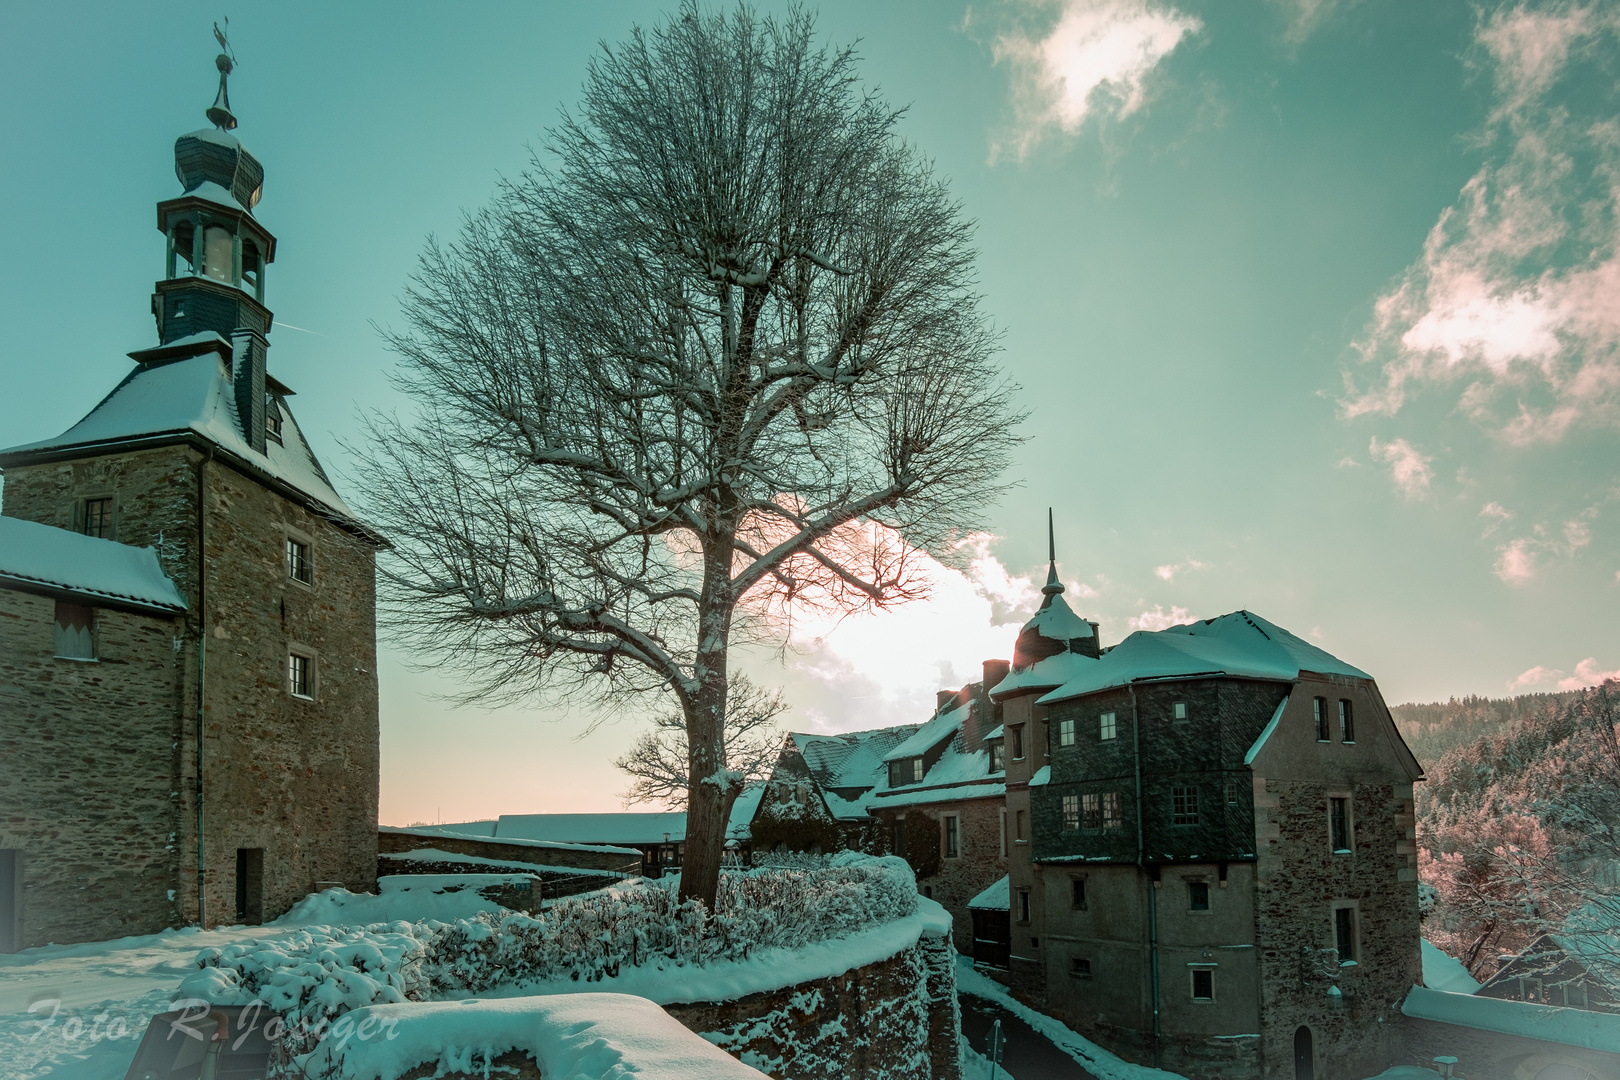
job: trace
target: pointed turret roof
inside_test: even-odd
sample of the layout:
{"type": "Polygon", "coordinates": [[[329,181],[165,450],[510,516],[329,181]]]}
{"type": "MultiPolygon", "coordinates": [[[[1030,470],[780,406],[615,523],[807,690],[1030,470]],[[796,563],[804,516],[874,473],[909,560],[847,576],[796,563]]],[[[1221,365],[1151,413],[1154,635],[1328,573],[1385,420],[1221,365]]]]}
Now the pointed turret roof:
{"type": "Polygon", "coordinates": [[[1035,615],[1022,627],[1015,645],[1011,671],[991,692],[992,699],[999,700],[1020,691],[1053,689],[1075,677],[1086,666],[1094,662],[1100,651],[1096,625],[1075,613],[1063,597],[1066,588],[1059,579],[1055,562],[1055,534],[1052,512],[1049,507],[1049,567],[1047,581],[1041,590],[1043,599],[1035,615]]]}

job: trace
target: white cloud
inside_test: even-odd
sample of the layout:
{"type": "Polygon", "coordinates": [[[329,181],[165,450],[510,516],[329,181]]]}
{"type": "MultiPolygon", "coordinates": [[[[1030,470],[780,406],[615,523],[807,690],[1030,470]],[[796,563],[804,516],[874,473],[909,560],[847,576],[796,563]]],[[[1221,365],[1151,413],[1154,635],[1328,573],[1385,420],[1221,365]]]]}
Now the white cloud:
{"type": "Polygon", "coordinates": [[[1620,680],[1620,667],[1605,671],[1594,657],[1587,657],[1576,664],[1573,673],[1566,677],[1563,670],[1538,665],[1529,669],[1507,684],[1509,691],[1517,691],[1553,685],[1559,691],[1574,690],[1601,684],[1610,680],[1620,680]]]}
{"type": "Polygon", "coordinates": [[[1173,581],[1176,575],[1185,570],[1195,570],[1204,568],[1206,564],[1196,559],[1188,559],[1183,562],[1157,566],[1154,572],[1159,578],[1167,582],[1173,581]]]}
{"type": "MultiPolygon", "coordinates": [[[[1487,160],[1431,229],[1421,256],[1377,303],[1359,350],[1379,371],[1368,389],[1351,389],[1343,408],[1348,416],[1396,413],[1423,386],[1452,386],[1464,413],[1508,443],[1557,442],[1577,422],[1620,423],[1620,125],[1595,96],[1561,93],[1568,77],[1591,55],[1612,46],[1620,15],[1565,2],[1542,10],[1504,7],[1482,20],[1475,35],[1493,77],[1496,101],[1486,133],[1487,160]]],[[[1598,85],[1613,75],[1584,72],[1598,85]]]]}
{"type": "Polygon", "coordinates": [[[1610,670],[1602,670],[1595,658],[1589,657],[1578,662],[1572,675],[1561,680],[1558,684],[1559,690],[1572,690],[1604,683],[1611,680],[1620,680],[1620,667],[1610,670]]]}
{"type": "Polygon", "coordinates": [[[1389,465],[1394,484],[1409,501],[1426,495],[1433,477],[1432,457],[1423,454],[1404,438],[1397,438],[1385,443],[1374,437],[1370,442],[1369,451],[1375,461],[1383,461],[1389,465]]]}
{"type": "Polygon", "coordinates": [[[1501,580],[1510,584],[1524,584],[1533,578],[1537,570],[1536,557],[1532,539],[1527,538],[1518,538],[1498,548],[1499,555],[1494,568],[1496,574],[1501,580]]]}
{"type": "Polygon", "coordinates": [[[1493,501],[1486,504],[1479,513],[1479,517],[1486,519],[1485,536],[1489,536],[1497,530],[1502,524],[1513,519],[1514,515],[1498,502],[1493,501]]]}
{"type": "MultiPolygon", "coordinates": [[[[1288,20],[1283,40],[1290,46],[1298,46],[1331,17],[1341,5],[1341,0],[1267,0],[1272,6],[1280,9],[1288,20]]],[[[1348,7],[1354,4],[1357,0],[1342,0],[1343,6],[1348,7]]]]}
{"type": "Polygon", "coordinates": [[[1013,32],[996,39],[993,58],[1011,67],[1015,123],[1006,145],[996,143],[992,158],[1007,150],[1020,159],[1054,128],[1070,135],[1078,132],[1089,118],[1106,115],[1120,118],[1132,114],[1146,102],[1148,76],[1185,37],[1202,29],[1202,21],[1166,5],[1140,0],[1064,0],[1058,21],[1037,37],[1013,32]]]}
{"type": "Polygon", "coordinates": [[[1172,606],[1168,612],[1160,605],[1156,604],[1152,608],[1142,611],[1139,615],[1128,618],[1128,625],[1132,631],[1142,630],[1157,631],[1173,626],[1184,624],[1193,621],[1187,608],[1172,606]]]}

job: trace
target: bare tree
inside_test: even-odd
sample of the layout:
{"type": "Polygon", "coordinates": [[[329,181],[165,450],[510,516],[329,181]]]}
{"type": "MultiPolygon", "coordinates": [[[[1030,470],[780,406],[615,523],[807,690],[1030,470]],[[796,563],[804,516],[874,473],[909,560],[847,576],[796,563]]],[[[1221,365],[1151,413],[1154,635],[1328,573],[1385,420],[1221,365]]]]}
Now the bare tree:
{"type": "MultiPolygon", "coordinates": [[[[723,734],[723,746],[728,769],[739,776],[743,785],[765,781],[772,772],[782,746],[776,718],[789,709],[780,690],[758,687],[741,671],[733,671],[728,689],[723,734]]],[[[654,730],[642,733],[615,765],[633,778],[625,799],[629,804],[653,802],[684,808],[690,784],[687,724],[684,712],[676,709],[659,714],[652,720],[654,730]]],[[[732,786],[724,808],[728,817],[739,787],[732,786]]]]}
{"type": "Polygon", "coordinates": [[[918,552],[946,556],[994,498],[1021,419],[992,360],[997,345],[975,291],[972,229],[927,161],[895,134],[899,114],[857,87],[853,53],[817,45],[807,14],[760,19],[745,7],[717,15],[688,4],[667,21],[603,52],[591,63],[580,108],[549,133],[548,153],[470,218],[454,243],[428,245],[403,302],[408,331],[388,337],[402,359],[399,383],[420,405],[413,419],[373,418],[363,471],[371,512],[396,545],[381,586],[403,642],[466,676],[470,698],[589,698],[661,690],[673,695],[688,729],[688,840],[680,892],[714,902],[729,798],[739,782],[724,753],[729,648],[735,641],[782,641],[784,622],[807,605],[842,613],[890,606],[926,593],[918,552]]]}

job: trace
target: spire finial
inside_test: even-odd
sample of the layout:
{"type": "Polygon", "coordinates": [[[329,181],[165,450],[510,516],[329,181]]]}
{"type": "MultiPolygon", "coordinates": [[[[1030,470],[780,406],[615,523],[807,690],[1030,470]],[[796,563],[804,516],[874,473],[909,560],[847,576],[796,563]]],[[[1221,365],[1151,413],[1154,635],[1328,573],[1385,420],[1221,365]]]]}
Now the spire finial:
{"type": "Polygon", "coordinates": [[[1063,593],[1066,589],[1058,579],[1055,564],[1055,535],[1052,508],[1049,507],[1049,572],[1047,581],[1041,591],[1048,599],[1043,603],[1043,607],[1050,603],[1050,597],[1063,593]]]}
{"type": "Polygon", "coordinates": [[[213,26],[213,33],[222,51],[216,58],[216,66],[220,74],[219,87],[214,104],[206,111],[207,118],[222,130],[231,130],[237,126],[237,121],[229,107],[227,81],[236,63],[233,51],[228,41],[228,16],[223,31],[217,22],[213,26]]]}

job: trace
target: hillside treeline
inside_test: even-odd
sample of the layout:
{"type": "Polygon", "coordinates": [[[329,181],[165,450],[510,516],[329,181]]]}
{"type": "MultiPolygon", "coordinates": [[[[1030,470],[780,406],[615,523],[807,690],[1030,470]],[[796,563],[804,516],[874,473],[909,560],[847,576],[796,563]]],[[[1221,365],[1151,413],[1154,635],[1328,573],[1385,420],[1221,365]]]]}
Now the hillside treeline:
{"type": "Polygon", "coordinates": [[[1419,857],[1425,905],[1425,937],[1463,961],[1481,982],[1495,972],[1501,955],[1517,953],[1543,932],[1578,937],[1581,951],[1593,952],[1610,978],[1620,973],[1620,957],[1612,931],[1620,925],[1620,789],[1620,683],[1612,681],[1599,688],[1497,701],[1473,697],[1440,705],[1399,706],[1392,710],[1428,775],[1417,791],[1419,857]]]}

